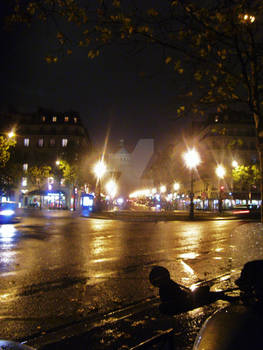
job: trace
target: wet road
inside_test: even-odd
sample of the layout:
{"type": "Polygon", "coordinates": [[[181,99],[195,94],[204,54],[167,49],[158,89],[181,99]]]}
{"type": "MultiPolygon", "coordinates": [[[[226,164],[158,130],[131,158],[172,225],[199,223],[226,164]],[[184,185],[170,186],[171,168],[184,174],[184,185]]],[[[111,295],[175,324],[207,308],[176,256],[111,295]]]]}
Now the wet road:
{"type": "Polygon", "coordinates": [[[241,267],[241,262],[232,258],[239,241],[237,233],[244,222],[232,220],[189,222],[182,221],[156,222],[135,222],[104,220],[78,217],[68,212],[44,212],[32,211],[32,217],[23,217],[19,223],[0,226],[0,272],[1,276],[0,299],[1,338],[22,340],[36,334],[45,334],[50,329],[73,323],[84,318],[88,319],[129,305],[136,302],[148,300],[157,295],[157,290],[152,287],[148,281],[148,275],[153,265],[163,265],[169,269],[174,280],[189,287],[198,282],[221,276],[225,278],[226,274],[241,267]]]}

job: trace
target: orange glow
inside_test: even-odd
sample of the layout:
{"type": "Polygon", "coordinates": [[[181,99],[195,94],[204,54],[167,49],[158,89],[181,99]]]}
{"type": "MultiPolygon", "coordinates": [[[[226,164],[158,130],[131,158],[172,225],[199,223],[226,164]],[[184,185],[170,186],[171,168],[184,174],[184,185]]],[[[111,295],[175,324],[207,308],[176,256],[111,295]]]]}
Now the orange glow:
{"type": "Polygon", "coordinates": [[[200,164],[201,160],[198,152],[193,148],[184,153],[183,156],[184,159],[187,167],[191,169],[194,168],[200,164]]]}
{"type": "Polygon", "coordinates": [[[250,210],[237,210],[232,212],[234,214],[246,214],[250,213],[250,210]]]}

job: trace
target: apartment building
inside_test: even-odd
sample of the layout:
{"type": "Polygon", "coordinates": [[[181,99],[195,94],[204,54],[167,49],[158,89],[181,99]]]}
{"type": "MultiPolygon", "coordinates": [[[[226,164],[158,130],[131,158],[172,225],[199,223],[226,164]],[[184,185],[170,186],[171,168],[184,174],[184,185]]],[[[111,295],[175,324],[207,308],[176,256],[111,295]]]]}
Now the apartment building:
{"type": "Polygon", "coordinates": [[[40,109],[33,113],[26,113],[10,112],[1,115],[1,133],[7,133],[12,130],[15,134],[16,142],[15,151],[15,158],[20,165],[22,170],[22,176],[20,185],[17,191],[22,205],[39,205],[40,200],[44,206],[51,206],[68,207],[70,200],[70,190],[62,183],[56,183],[52,178],[48,180],[46,187],[40,190],[29,184],[26,170],[35,165],[39,166],[46,165],[54,167],[57,161],[61,159],[65,160],[70,164],[82,163],[84,158],[90,154],[92,147],[90,138],[87,130],[83,124],[78,113],[74,111],[62,112],[57,112],[45,109],[40,109]]]}

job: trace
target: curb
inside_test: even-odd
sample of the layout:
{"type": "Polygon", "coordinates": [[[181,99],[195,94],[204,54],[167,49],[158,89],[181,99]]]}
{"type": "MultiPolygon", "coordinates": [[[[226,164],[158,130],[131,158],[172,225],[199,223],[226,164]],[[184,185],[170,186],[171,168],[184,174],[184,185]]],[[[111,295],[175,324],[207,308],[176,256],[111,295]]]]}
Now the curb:
{"type": "Polygon", "coordinates": [[[121,214],[104,213],[98,214],[100,213],[92,213],[88,216],[81,215],[82,217],[87,218],[101,219],[108,220],[118,220],[138,222],[147,222],[170,221],[208,221],[219,220],[217,221],[224,220],[237,220],[241,217],[231,216],[211,216],[207,215],[201,216],[197,215],[191,220],[188,215],[146,215],[148,214],[143,215],[139,215],[135,213],[133,215],[121,214]]]}

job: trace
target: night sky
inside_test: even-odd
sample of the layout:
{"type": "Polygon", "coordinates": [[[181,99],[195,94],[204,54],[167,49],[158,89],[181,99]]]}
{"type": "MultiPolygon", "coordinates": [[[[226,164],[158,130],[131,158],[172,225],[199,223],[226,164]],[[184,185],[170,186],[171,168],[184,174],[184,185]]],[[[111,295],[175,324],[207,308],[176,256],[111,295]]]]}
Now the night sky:
{"type": "Polygon", "coordinates": [[[33,30],[21,29],[8,32],[1,29],[1,60],[0,69],[2,90],[0,104],[1,110],[5,110],[9,104],[23,112],[34,111],[39,107],[48,108],[61,112],[71,109],[78,111],[89,132],[94,147],[101,147],[109,130],[109,148],[115,148],[119,143],[119,139],[124,139],[128,149],[132,149],[140,138],[153,137],[156,141],[156,149],[163,149],[168,143],[174,143],[180,123],[172,121],[176,116],[176,110],[178,103],[175,97],[181,85],[163,64],[163,57],[155,50],[136,56],[132,56],[125,53],[116,48],[107,49],[102,55],[92,61],[87,58],[88,49],[76,49],[71,56],[66,56],[57,63],[49,64],[45,62],[44,58],[55,46],[49,31],[46,27],[34,26],[33,30]],[[147,72],[146,76],[142,76],[141,72],[147,72]]]}

